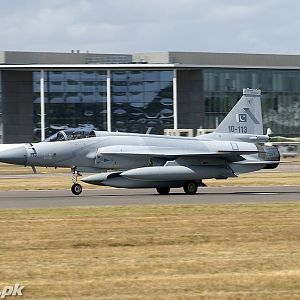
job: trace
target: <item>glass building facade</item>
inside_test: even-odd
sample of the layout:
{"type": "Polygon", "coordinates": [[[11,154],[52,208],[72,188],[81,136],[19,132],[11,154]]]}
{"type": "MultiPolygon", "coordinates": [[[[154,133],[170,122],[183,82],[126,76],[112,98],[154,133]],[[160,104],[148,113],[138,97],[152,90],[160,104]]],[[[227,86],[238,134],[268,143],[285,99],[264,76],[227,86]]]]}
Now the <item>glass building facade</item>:
{"type": "Polygon", "coordinates": [[[258,88],[262,90],[262,107],[264,128],[271,128],[274,134],[289,136],[300,135],[300,71],[296,70],[255,69],[242,69],[208,68],[203,70],[203,81],[205,108],[204,128],[215,128],[223,119],[239,99],[243,88],[258,88]]]}
{"type": "MultiPolygon", "coordinates": [[[[45,108],[46,137],[59,130],[70,128],[77,128],[106,130],[106,71],[83,71],[73,72],[51,71],[44,72],[45,108]]],[[[36,140],[40,137],[41,120],[40,111],[41,113],[40,102],[40,84],[41,72],[38,71],[33,73],[34,109],[34,130],[36,140]]]]}
{"type": "Polygon", "coordinates": [[[300,136],[300,67],[287,69],[260,67],[222,67],[181,64],[111,64],[87,65],[89,64],[54,65],[49,63],[42,65],[3,64],[0,73],[0,142],[8,143],[40,141],[42,124],[41,107],[41,74],[44,79],[45,127],[46,138],[59,130],[71,128],[80,128],[84,130],[105,130],[144,133],[151,127],[151,133],[163,134],[165,129],[177,128],[182,129],[215,128],[241,97],[243,88],[258,88],[262,90],[262,106],[264,129],[271,128],[275,135],[290,136],[300,136]]]}
{"type": "Polygon", "coordinates": [[[112,71],[111,76],[112,117],[112,130],[145,133],[148,128],[152,127],[151,133],[163,134],[163,130],[167,128],[173,128],[174,124],[173,115],[173,71],[163,70],[165,71],[145,71],[137,70],[135,71],[112,71]]]}
{"type": "MultiPolygon", "coordinates": [[[[44,71],[46,137],[58,130],[72,128],[107,130],[107,80],[110,76],[111,118],[111,131],[121,131],[145,133],[149,127],[153,127],[151,133],[163,134],[163,129],[174,128],[173,101],[173,70],[103,70],[75,71],[44,71]]],[[[201,90],[204,95],[199,95],[199,101],[204,101],[204,117],[203,128],[215,128],[223,119],[239,99],[243,88],[258,88],[262,90],[262,105],[264,128],[270,127],[275,134],[290,136],[300,135],[300,71],[292,70],[221,68],[202,68],[202,74],[203,80],[201,90]]],[[[36,141],[40,136],[41,119],[40,112],[40,84],[41,72],[36,70],[33,74],[34,114],[34,131],[36,141]]],[[[0,105],[1,103],[1,89],[0,91],[0,105]]],[[[188,114],[185,118],[189,118],[188,114]]]]}
{"type": "MultiPolygon", "coordinates": [[[[115,70],[109,72],[105,70],[93,70],[91,71],[50,71],[44,72],[45,110],[46,137],[58,130],[72,128],[107,130],[107,79],[110,75],[111,119],[111,126],[113,131],[121,131],[145,133],[149,126],[153,128],[151,132],[161,134],[165,128],[173,128],[173,70],[133,70],[129,71],[115,70]]],[[[39,140],[41,127],[40,86],[41,71],[33,71],[34,113],[35,139],[39,140]]]]}

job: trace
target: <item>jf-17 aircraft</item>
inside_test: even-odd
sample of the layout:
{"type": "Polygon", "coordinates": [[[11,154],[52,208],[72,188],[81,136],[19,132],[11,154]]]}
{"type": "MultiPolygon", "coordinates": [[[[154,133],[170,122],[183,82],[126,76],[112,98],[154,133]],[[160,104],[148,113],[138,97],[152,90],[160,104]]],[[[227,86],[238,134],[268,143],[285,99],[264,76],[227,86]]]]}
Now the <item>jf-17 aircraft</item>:
{"type": "Polygon", "coordinates": [[[243,89],[243,95],[237,103],[214,132],[202,136],[192,137],[175,137],[158,135],[100,131],[60,131],[43,142],[35,143],[3,145],[4,149],[0,153],[0,162],[27,166],[31,166],[35,170],[35,166],[71,168],[73,184],[71,190],[76,196],[82,192],[82,186],[76,181],[82,172],[93,173],[80,180],[90,184],[126,188],[155,188],[160,195],[168,194],[171,188],[183,187],[185,194],[196,194],[198,186],[206,186],[201,180],[210,178],[225,179],[238,176],[238,174],[250,172],[265,168],[276,168],[281,160],[277,147],[264,145],[269,139],[269,134],[263,134],[261,106],[261,91],[254,89],[243,89]]]}

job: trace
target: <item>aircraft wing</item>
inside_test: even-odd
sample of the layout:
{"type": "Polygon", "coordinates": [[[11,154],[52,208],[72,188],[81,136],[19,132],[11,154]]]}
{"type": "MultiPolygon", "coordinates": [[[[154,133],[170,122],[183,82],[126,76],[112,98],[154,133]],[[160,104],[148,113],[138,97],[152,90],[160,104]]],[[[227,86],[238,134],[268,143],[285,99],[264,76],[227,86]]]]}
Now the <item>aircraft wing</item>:
{"type": "Polygon", "coordinates": [[[108,146],[99,149],[97,154],[108,155],[136,156],[147,156],[151,157],[172,158],[172,159],[180,157],[193,157],[198,158],[211,157],[222,158],[231,161],[240,161],[245,159],[240,155],[246,155],[258,153],[259,151],[232,150],[232,151],[225,150],[198,152],[194,150],[184,149],[185,150],[165,147],[134,146],[136,147],[128,146],[108,146]]]}

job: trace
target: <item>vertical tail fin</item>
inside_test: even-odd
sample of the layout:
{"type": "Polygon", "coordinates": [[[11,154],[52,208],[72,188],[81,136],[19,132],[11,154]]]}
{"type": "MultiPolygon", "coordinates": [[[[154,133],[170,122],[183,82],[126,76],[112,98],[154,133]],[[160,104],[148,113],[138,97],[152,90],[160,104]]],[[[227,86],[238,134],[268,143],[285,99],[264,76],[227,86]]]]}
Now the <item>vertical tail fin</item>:
{"type": "Polygon", "coordinates": [[[216,129],[214,133],[227,133],[263,135],[262,117],[261,106],[261,90],[255,89],[243,89],[243,95],[237,103],[228,114],[225,118],[216,129]]]}

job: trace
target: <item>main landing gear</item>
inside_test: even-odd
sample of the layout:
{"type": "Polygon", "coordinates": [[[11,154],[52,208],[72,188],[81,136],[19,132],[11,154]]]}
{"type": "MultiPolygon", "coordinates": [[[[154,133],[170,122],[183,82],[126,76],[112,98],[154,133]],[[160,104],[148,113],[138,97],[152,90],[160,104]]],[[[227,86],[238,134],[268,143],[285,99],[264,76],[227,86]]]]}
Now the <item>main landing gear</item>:
{"type": "MultiPolygon", "coordinates": [[[[206,186],[203,182],[197,183],[196,181],[190,180],[191,181],[186,181],[183,186],[184,192],[188,195],[192,195],[196,194],[198,188],[198,184],[200,186],[206,186]]],[[[160,187],[156,188],[156,189],[159,195],[165,195],[169,194],[170,190],[170,188],[168,187],[160,187]]]]}
{"type": "Polygon", "coordinates": [[[77,180],[78,176],[83,176],[78,172],[76,167],[72,167],[74,168],[71,168],[72,174],[72,180],[73,184],[71,188],[71,190],[74,195],[78,195],[81,194],[82,190],[83,190],[81,185],[77,183],[77,180]]]}
{"type": "Polygon", "coordinates": [[[185,193],[189,195],[193,195],[196,194],[198,187],[197,183],[194,181],[187,181],[186,183],[185,181],[183,188],[185,193]]]}

